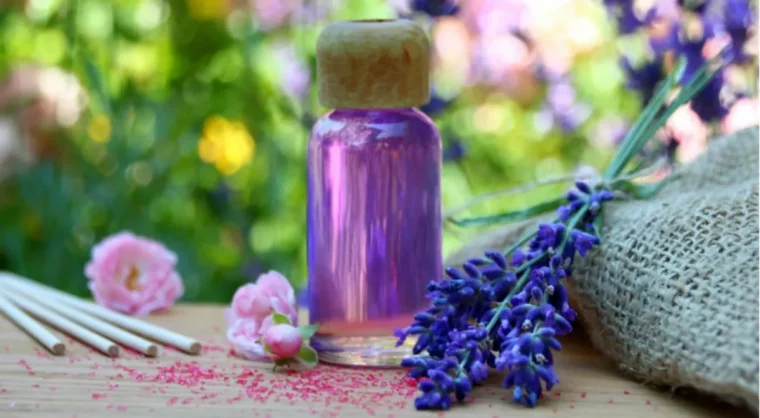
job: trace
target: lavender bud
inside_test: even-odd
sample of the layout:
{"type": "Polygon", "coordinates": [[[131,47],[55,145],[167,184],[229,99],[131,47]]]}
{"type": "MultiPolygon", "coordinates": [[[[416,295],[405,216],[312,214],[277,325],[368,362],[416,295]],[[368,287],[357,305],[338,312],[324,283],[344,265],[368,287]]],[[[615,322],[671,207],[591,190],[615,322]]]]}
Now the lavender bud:
{"type": "Polygon", "coordinates": [[[423,380],[419,382],[418,387],[419,390],[424,393],[429,393],[438,388],[438,386],[434,381],[430,380],[423,380]]]}
{"type": "Polygon", "coordinates": [[[537,331],[537,335],[541,337],[552,337],[556,334],[555,333],[554,329],[547,327],[542,327],[537,331]]]}
{"type": "Polygon", "coordinates": [[[459,279],[460,280],[466,278],[466,276],[464,275],[458,270],[454,267],[449,267],[445,269],[445,271],[446,275],[450,277],[451,279],[455,280],[459,279]]]}
{"type": "Polygon", "coordinates": [[[487,260],[482,259],[478,258],[472,258],[468,260],[467,261],[467,262],[476,266],[483,266],[489,264],[489,261],[487,260]]]}
{"type": "Polygon", "coordinates": [[[567,192],[566,196],[566,200],[568,201],[572,201],[580,199],[582,197],[578,193],[573,190],[571,190],[567,192]]]}
{"type": "Polygon", "coordinates": [[[482,273],[487,279],[491,280],[495,280],[501,278],[505,276],[505,271],[497,265],[492,265],[482,269],[482,273]]]}
{"type": "Polygon", "coordinates": [[[421,312],[416,314],[415,313],[414,320],[419,322],[422,323],[426,323],[428,324],[435,320],[435,316],[430,314],[430,313],[425,312],[421,312]]]}
{"type": "Polygon", "coordinates": [[[468,263],[463,263],[463,268],[467,274],[471,277],[475,279],[480,279],[482,276],[480,271],[475,265],[468,263]]]}
{"type": "Polygon", "coordinates": [[[551,337],[552,338],[547,338],[545,342],[549,347],[555,350],[561,350],[562,347],[559,341],[555,338],[551,337]]]}
{"type": "Polygon", "coordinates": [[[519,250],[515,250],[512,256],[512,265],[515,266],[519,266],[525,262],[526,260],[526,255],[523,251],[518,249],[519,250]]]}
{"type": "Polygon", "coordinates": [[[587,183],[580,181],[576,181],[575,184],[576,188],[583,193],[587,194],[591,194],[592,193],[591,189],[587,183]]]}
{"type": "Polygon", "coordinates": [[[507,261],[505,257],[501,252],[495,251],[486,251],[485,255],[501,268],[506,270],[507,266],[507,261]]]}
{"type": "Polygon", "coordinates": [[[532,339],[531,342],[531,351],[534,353],[541,353],[545,350],[545,346],[543,342],[539,339],[532,339]]]}
{"type": "Polygon", "coordinates": [[[562,263],[562,259],[561,255],[553,255],[550,260],[550,264],[551,268],[555,270],[560,267],[561,263],[562,263]]]}

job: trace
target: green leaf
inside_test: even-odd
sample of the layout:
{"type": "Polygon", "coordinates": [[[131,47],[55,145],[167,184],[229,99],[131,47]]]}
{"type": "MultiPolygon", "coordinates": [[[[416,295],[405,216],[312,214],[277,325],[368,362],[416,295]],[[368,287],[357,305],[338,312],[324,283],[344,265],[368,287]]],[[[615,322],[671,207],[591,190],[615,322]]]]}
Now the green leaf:
{"type": "Polygon", "coordinates": [[[286,324],[290,325],[292,324],[289,318],[281,313],[275,312],[272,314],[273,324],[286,324]]]}
{"type": "Polygon", "coordinates": [[[524,209],[504,213],[496,215],[461,219],[462,220],[452,219],[451,221],[454,225],[465,227],[489,225],[500,223],[505,223],[527,219],[539,214],[545,213],[558,207],[565,201],[564,197],[560,197],[534,205],[524,209]]]}
{"type": "Polygon", "coordinates": [[[297,354],[296,359],[303,365],[309,367],[316,367],[318,363],[318,354],[314,349],[307,345],[303,345],[297,354]]]}
{"type": "Polygon", "coordinates": [[[302,326],[298,327],[298,330],[303,340],[306,341],[310,339],[318,330],[321,324],[312,324],[314,325],[302,326]]]}

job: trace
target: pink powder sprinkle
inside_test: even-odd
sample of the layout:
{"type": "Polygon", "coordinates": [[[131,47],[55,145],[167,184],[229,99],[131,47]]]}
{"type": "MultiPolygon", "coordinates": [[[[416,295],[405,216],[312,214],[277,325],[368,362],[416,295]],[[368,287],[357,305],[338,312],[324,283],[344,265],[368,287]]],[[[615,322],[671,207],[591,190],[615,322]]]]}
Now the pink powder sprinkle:
{"type": "Polygon", "coordinates": [[[610,399],[606,402],[609,404],[613,404],[614,402],[614,400],[612,399],[610,399]]]}
{"type": "Polygon", "coordinates": [[[171,406],[175,404],[179,399],[179,398],[175,396],[175,397],[170,398],[167,402],[167,406],[171,406]]]}
{"type": "Polygon", "coordinates": [[[580,395],[580,397],[585,399],[587,395],[586,392],[582,392],[580,395]]]}
{"type": "Polygon", "coordinates": [[[649,405],[651,405],[652,404],[650,400],[646,400],[646,404],[649,405]]]}
{"type": "Polygon", "coordinates": [[[624,395],[630,395],[630,392],[627,390],[625,390],[623,391],[624,395]]]}
{"type": "Polygon", "coordinates": [[[34,388],[38,388],[41,386],[38,384],[33,384],[32,387],[34,388]]]}
{"type": "Polygon", "coordinates": [[[27,371],[29,375],[35,375],[35,373],[34,371],[26,360],[22,359],[17,363],[19,364],[27,371]]]}
{"type": "Polygon", "coordinates": [[[9,401],[8,407],[11,408],[15,408],[16,404],[16,402],[12,401],[10,403],[9,401]]]}
{"type": "Polygon", "coordinates": [[[107,394],[103,393],[92,393],[91,397],[92,397],[93,400],[97,400],[99,399],[106,398],[107,396],[107,394]]]}
{"type": "Polygon", "coordinates": [[[556,397],[561,397],[561,393],[559,392],[555,392],[552,394],[556,397]]]}
{"type": "Polygon", "coordinates": [[[123,412],[127,410],[127,407],[123,405],[119,405],[118,407],[117,405],[117,410],[121,412],[123,412]]]}
{"type": "Polygon", "coordinates": [[[193,398],[189,397],[185,399],[182,402],[182,404],[186,405],[190,403],[191,403],[193,398]]]}
{"type": "Polygon", "coordinates": [[[53,386],[49,387],[49,390],[51,391],[55,391],[58,389],[55,387],[51,387],[53,386]]]}

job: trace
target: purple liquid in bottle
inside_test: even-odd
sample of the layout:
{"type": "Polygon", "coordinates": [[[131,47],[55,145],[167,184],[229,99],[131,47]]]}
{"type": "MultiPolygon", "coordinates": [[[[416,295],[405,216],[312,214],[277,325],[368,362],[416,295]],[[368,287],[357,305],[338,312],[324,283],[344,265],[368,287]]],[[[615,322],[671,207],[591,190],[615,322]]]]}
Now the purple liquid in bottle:
{"type": "Polygon", "coordinates": [[[395,348],[394,328],[408,326],[414,313],[426,307],[425,289],[427,282],[442,278],[440,177],[441,163],[441,142],[436,128],[427,116],[412,107],[407,109],[335,110],[320,119],[313,128],[308,150],[308,250],[310,323],[321,323],[320,331],[312,341],[324,361],[351,365],[398,366],[401,358],[411,352],[408,345],[395,348]]]}

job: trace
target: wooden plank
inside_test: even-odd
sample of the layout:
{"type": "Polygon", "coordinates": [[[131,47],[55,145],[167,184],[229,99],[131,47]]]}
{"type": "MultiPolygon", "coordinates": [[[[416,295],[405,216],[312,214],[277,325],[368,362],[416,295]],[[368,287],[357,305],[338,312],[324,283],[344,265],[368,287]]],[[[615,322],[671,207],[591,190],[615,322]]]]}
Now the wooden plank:
{"type": "MultiPolygon", "coordinates": [[[[333,417],[373,416],[386,418],[423,417],[432,415],[415,411],[412,404],[415,391],[414,385],[406,380],[402,370],[368,370],[326,366],[301,374],[273,373],[271,365],[248,361],[230,354],[224,334],[223,308],[216,306],[177,306],[171,312],[151,317],[149,321],[200,339],[205,345],[203,355],[195,357],[163,348],[155,360],[125,351],[121,358],[112,360],[67,339],[70,350],[65,357],[53,357],[5,318],[0,316],[0,417],[158,417],[333,417]]],[[[531,410],[512,404],[506,391],[502,390],[496,377],[487,386],[476,388],[473,394],[475,401],[435,416],[458,417],[608,417],[625,418],[750,416],[748,412],[719,404],[707,404],[651,389],[627,379],[579,337],[564,341],[565,350],[557,356],[558,373],[562,381],[556,390],[549,393],[538,408],[531,410]]]]}

